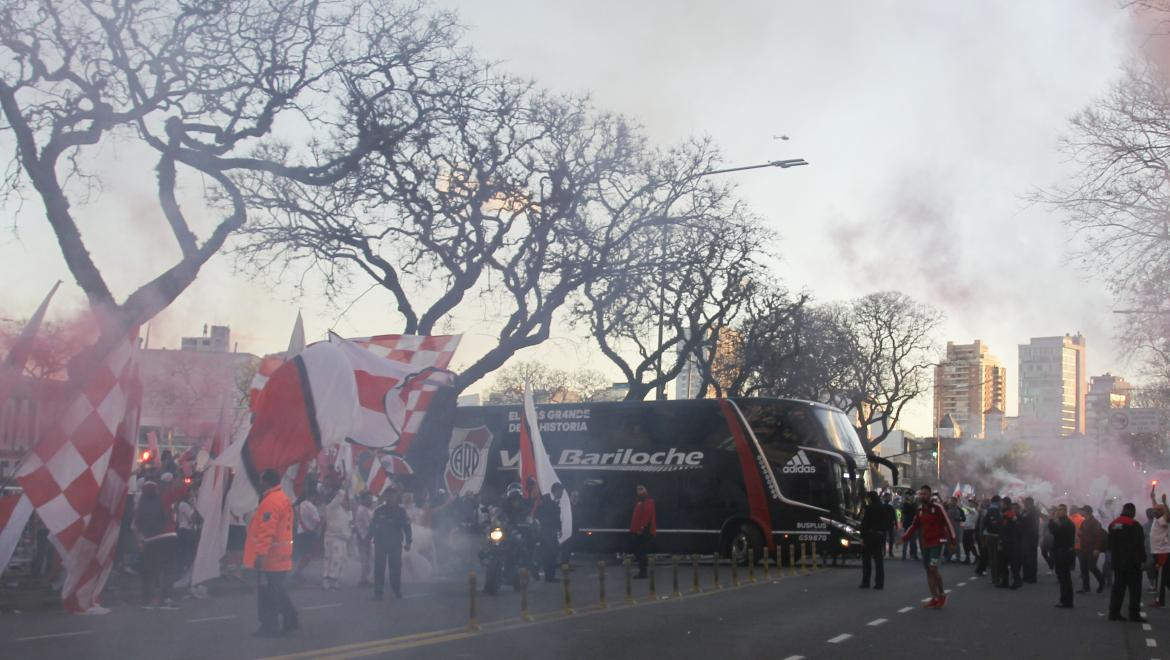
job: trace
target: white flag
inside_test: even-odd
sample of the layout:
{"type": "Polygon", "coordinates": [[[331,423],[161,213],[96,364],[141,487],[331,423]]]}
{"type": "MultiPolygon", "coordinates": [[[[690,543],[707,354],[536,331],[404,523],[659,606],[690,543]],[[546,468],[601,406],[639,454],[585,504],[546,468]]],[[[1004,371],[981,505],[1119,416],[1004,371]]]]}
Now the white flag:
{"type": "MultiPolygon", "coordinates": [[[[560,481],[552,465],[542,439],[530,384],[526,380],[524,394],[524,406],[522,414],[520,438],[521,476],[522,488],[527,488],[528,478],[535,477],[541,496],[550,494],[552,486],[560,481]]],[[[570,498],[568,493],[564,492],[560,498],[561,520],[561,533],[560,540],[563,544],[571,537],[573,528],[570,498]]]]}

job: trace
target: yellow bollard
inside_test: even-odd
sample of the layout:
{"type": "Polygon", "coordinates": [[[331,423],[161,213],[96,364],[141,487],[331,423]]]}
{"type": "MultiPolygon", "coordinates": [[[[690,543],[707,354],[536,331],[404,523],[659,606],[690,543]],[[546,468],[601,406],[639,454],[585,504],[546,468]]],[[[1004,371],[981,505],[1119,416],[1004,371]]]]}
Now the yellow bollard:
{"type": "Polygon", "coordinates": [[[480,626],[477,621],[477,607],[476,605],[477,591],[476,587],[477,583],[477,574],[473,571],[468,575],[469,591],[469,600],[470,604],[469,613],[468,631],[480,631],[480,626]]]}
{"type": "Polygon", "coordinates": [[[602,610],[608,608],[608,605],[606,597],[606,586],[605,565],[604,561],[598,561],[599,591],[600,597],[599,606],[602,610]]]}
{"type": "Polygon", "coordinates": [[[672,555],[672,591],[671,598],[681,598],[681,594],[679,586],[679,561],[680,559],[678,555],[672,555]]]}
{"type": "Polygon", "coordinates": [[[731,554],[731,583],[732,587],[736,587],[740,586],[738,576],[738,557],[737,553],[733,552],[731,554]]]}
{"type": "Polygon", "coordinates": [[[811,545],[812,563],[812,567],[814,571],[819,568],[817,550],[816,542],[815,541],[810,544],[811,545]]]}
{"type": "Polygon", "coordinates": [[[770,573],[769,552],[767,548],[765,548],[763,559],[763,563],[764,581],[770,581],[771,579],[770,573]]]}
{"type": "Polygon", "coordinates": [[[796,547],[795,543],[788,546],[789,554],[789,561],[790,575],[795,577],[798,573],[797,570],[796,547]]]}
{"type": "Polygon", "coordinates": [[[718,553],[716,553],[713,558],[713,589],[722,589],[720,582],[720,571],[719,567],[720,561],[720,557],[718,553]]]}
{"type": "Polygon", "coordinates": [[[808,568],[807,543],[802,541],[800,548],[800,555],[801,575],[808,575],[808,568]]]}
{"type": "Polygon", "coordinates": [[[633,605],[635,602],[632,595],[632,581],[631,560],[628,556],[624,558],[623,562],[625,577],[625,602],[628,604],[633,605]]]}
{"type": "Polygon", "coordinates": [[[649,585],[649,597],[651,601],[657,600],[656,591],[656,566],[655,557],[652,555],[648,557],[649,585]]]}
{"type": "Polygon", "coordinates": [[[754,548],[748,548],[747,554],[748,562],[748,583],[756,583],[754,564],[755,566],[754,555],[754,548]]]}
{"type": "Polygon", "coordinates": [[[566,615],[570,615],[574,614],[571,601],[571,592],[569,568],[569,564],[567,563],[562,564],[562,569],[564,593],[564,612],[566,615]]]}
{"type": "Polygon", "coordinates": [[[528,600],[529,574],[527,567],[519,569],[519,578],[521,589],[521,599],[520,604],[521,612],[520,616],[522,621],[531,622],[532,618],[529,613],[528,600]]]}
{"type": "Polygon", "coordinates": [[[691,593],[700,593],[701,591],[699,575],[699,554],[693,554],[691,555],[693,571],[693,581],[691,593]]]}

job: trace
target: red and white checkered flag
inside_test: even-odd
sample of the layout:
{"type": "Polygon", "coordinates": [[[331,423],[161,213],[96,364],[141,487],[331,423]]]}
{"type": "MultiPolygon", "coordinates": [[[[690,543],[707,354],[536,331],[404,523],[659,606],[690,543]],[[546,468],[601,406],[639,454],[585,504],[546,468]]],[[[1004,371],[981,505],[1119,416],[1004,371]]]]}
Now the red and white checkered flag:
{"type": "Polygon", "coordinates": [[[62,553],[66,576],[62,596],[65,607],[73,612],[87,612],[96,606],[111,567],[133,464],[142,394],[138,372],[136,328],[127,339],[117,344],[94,369],[60,417],[44,434],[18,472],[17,478],[62,553]]]}
{"type": "MultiPolygon", "coordinates": [[[[330,341],[342,348],[354,369],[360,407],[358,427],[351,436],[353,441],[369,447],[391,449],[400,457],[406,454],[423,421],[428,406],[437,391],[452,384],[453,375],[446,371],[462,336],[385,335],[352,339],[347,339],[331,334],[330,341]]],[[[393,466],[396,474],[407,474],[411,467],[403,462],[393,466]]]]}

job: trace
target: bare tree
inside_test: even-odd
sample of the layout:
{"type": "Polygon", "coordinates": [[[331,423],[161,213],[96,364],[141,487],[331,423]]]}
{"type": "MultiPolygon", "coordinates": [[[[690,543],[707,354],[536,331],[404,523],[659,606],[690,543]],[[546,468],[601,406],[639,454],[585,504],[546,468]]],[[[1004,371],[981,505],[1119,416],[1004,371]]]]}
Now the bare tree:
{"type": "Polygon", "coordinates": [[[933,336],[943,320],[941,312],[897,292],[880,292],[867,295],[851,303],[848,314],[851,342],[847,355],[855,360],[843,388],[831,393],[829,399],[843,409],[854,414],[862,440],[867,449],[872,449],[886,439],[896,426],[906,405],[929,391],[929,370],[932,366],[936,343],[933,336]],[[872,435],[876,425],[877,435],[872,435]]]}
{"type": "Polygon", "coordinates": [[[1135,312],[1124,317],[1123,337],[1131,347],[1149,360],[1154,370],[1169,374],[1170,320],[1165,302],[1170,295],[1170,92],[1163,72],[1147,60],[1133,63],[1109,93],[1071,119],[1071,131],[1062,141],[1061,149],[1080,169],[1067,183],[1036,194],[1035,198],[1062,213],[1068,226],[1084,241],[1080,256],[1088,267],[1105,280],[1121,305],[1135,312]]]}
{"type": "MultiPolygon", "coordinates": [[[[33,339],[31,350],[24,371],[25,375],[39,379],[64,380],[67,376],[67,369],[70,359],[81,351],[87,345],[92,342],[93,319],[86,313],[75,318],[62,321],[44,322],[33,339]]],[[[9,353],[27,324],[27,319],[0,325],[0,352],[9,353]]]]}
{"type": "Polygon", "coordinates": [[[534,400],[538,403],[581,400],[590,401],[608,385],[601,372],[588,369],[568,370],[555,368],[539,361],[521,361],[507,365],[495,372],[491,388],[486,393],[486,400],[493,404],[513,404],[522,402],[525,383],[531,385],[534,400]]]}
{"type": "Polygon", "coordinates": [[[663,214],[688,185],[672,167],[679,163],[652,159],[639,132],[625,120],[596,110],[585,98],[553,96],[485,67],[466,74],[457,93],[444,98],[444,114],[428,125],[425,134],[391,145],[331,189],[294,184],[257,189],[255,200],[270,212],[248,229],[247,257],[278,268],[301,262],[314,267],[339,294],[348,291],[356,276],[392,294],[403,332],[429,334],[441,325],[476,319],[494,335],[494,345],[459,374],[456,387],[462,390],[502,365],[519,350],[547,340],[559,313],[576,290],[601,278],[639,271],[652,253],[645,248],[662,226],[683,221],[663,214]]]}
{"type": "Polygon", "coordinates": [[[719,331],[713,352],[706,352],[707,359],[700,358],[697,364],[706,384],[714,389],[716,396],[774,396],[789,389],[784,383],[805,349],[803,334],[809,312],[807,295],[800,295],[794,299],[778,284],[767,282],[753,291],[746,301],[742,313],[733,326],[719,331]]]}
{"type": "Polygon", "coordinates": [[[406,138],[432,111],[434,98],[443,96],[449,69],[458,69],[465,57],[456,47],[453,17],[387,1],[241,0],[232,2],[160,0],[10,0],[0,10],[0,127],[16,143],[4,188],[19,195],[30,188],[40,200],[70,272],[101,319],[102,338],[91,357],[166,307],[189,286],[203,266],[247,220],[249,210],[240,183],[264,178],[271,183],[329,187],[360,166],[362,157],[406,138]],[[85,241],[83,230],[102,226],[75,203],[101,195],[103,174],[131,179],[134,164],[153,163],[155,201],[175,244],[154,256],[161,269],[122,298],[110,286],[85,241]],[[98,151],[111,143],[132,156],[112,166],[98,151]],[[185,190],[204,190],[203,203],[184,202],[185,190]]]}
{"type": "Polygon", "coordinates": [[[632,251],[627,263],[638,264],[586,283],[574,308],[574,319],[587,327],[604,355],[618,367],[629,386],[626,400],[640,400],[677,378],[688,363],[697,363],[703,376],[699,396],[712,384],[711,365],[724,328],[731,325],[749,299],[760,289],[762,246],[774,238],[726,187],[707,185],[701,179],[702,172],[711,168],[717,156],[707,143],[697,143],[667,154],[661,167],[671,170],[669,190],[665,191],[659,212],[667,225],[627,247],[632,251]]]}

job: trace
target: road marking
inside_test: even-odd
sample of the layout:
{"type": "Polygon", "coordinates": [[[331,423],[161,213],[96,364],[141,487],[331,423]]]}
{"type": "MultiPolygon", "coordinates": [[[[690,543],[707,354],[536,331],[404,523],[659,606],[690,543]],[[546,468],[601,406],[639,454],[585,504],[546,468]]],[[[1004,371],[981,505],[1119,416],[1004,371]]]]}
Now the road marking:
{"type": "Polygon", "coordinates": [[[1143,631],[1150,631],[1152,630],[1152,626],[1148,623],[1143,623],[1142,626],[1143,631]]]}
{"type": "Polygon", "coordinates": [[[962,587],[966,586],[967,582],[961,582],[957,584],[957,587],[962,587]]]}
{"type": "Polygon", "coordinates": [[[837,636],[826,641],[832,644],[838,644],[845,641],[849,639],[854,635],[845,633],[837,636]]]}
{"type": "Polygon", "coordinates": [[[867,624],[868,626],[872,626],[874,627],[879,626],[887,622],[888,620],[884,618],[879,618],[872,621],[867,624]]]}
{"type": "Polygon", "coordinates": [[[1157,643],[1155,639],[1151,638],[1146,638],[1146,643],[1147,647],[1156,647],[1157,643]]]}
{"type": "Polygon", "coordinates": [[[783,660],[805,660],[805,656],[795,655],[786,658],[783,660]]]}
{"type": "Polygon", "coordinates": [[[915,608],[908,606],[900,609],[898,611],[899,614],[908,612],[915,608]]]}
{"type": "Polygon", "coordinates": [[[14,640],[19,642],[24,641],[31,641],[45,639],[57,638],[82,635],[88,634],[92,631],[74,631],[76,632],[71,632],[52,634],[41,635],[18,638],[14,640]]]}
{"type": "Polygon", "coordinates": [[[950,589],[946,589],[945,591],[944,589],[944,594],[948,594],[952,592],[951,591],[950,589]]]}
{"type": "Polygon", "coordinates": [[[320,605],[306,606],[299,609],[303,610],[315,610],[320,609],[333,608],[342,606],[342,603],[332,603],[330,604],[322,604],[320,605]]]}
{"type": "Polygon", "coordinates": [[[931,601],[932,599],[933,601],[933,597],[929,597],[921,599],[921,602],[926,603],[931,601]]]}
{"type": "Polygon", "coordinates": [[[236,615],[224,615],[226,616],[209,617],[205,618],[191,619],[187,620],[188,623],[199,623],[206,622],[219,621],[233,619],[237,618],[236,615]]]}

